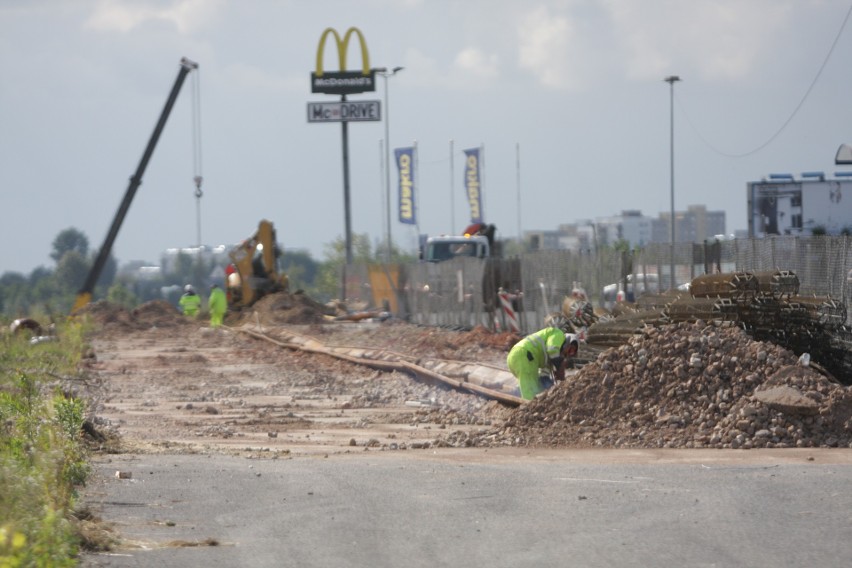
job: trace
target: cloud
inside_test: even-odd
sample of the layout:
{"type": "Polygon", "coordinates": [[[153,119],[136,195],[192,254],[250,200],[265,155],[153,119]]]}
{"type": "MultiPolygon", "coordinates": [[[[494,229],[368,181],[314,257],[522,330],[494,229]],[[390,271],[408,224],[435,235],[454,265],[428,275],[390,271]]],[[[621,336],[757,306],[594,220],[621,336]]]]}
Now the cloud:
{"type": "Polygon", "coordinates": [[[636,81],[656,80],[672,71],[689,70],[690,76],[712,81],[734,81],[747,76],[767,61],[777,47],[775,42],[791,24],[794,3],[783,0],[693,0],[686,2],[675,0],[649,0],[641,2],[634,0],[567,0],[562,2],[543,3],[531,9],[517,23],[518,65],[532,74],[542,86],[571,91],[588,90],[605,77],[617,77],[636,81]]]}
{"type": "Polygon", "coordinates": [[[573,74],[568,71],[569,63],[566,55],[572,51],[571,44],[578,39],[570,19],[566,16],[553,14],[547,6],[540,6],[531,11],[522,21],[518,28],[519,64],[521,68],[531,71],[542,85],[557,88],[570,88],[573,74]]]}
{"type": "Polygon", "coordinates": [[[608,0],[604,5],[614,31],[611,37],[618,38],[618,47],[626,76],[637,79],[654,79],[679,68],[686,68],[706,80],[735,80],[746,76],[767,57],[771,56],[772,44],[766,39],[776,36],[789,21],[792,6],[787,2],[772,0],[753,0],[749,2],[734,0],[693,0],[689,2],[666,1],[649,4],[623,0],[608,0]]]}
{"type": "Polygon", "coordinates": [[[223,0],[180,0],[165,2],[128,2],[124,0],[100,0],[85,24],[87,28],[107,32],[115,31],[125,33],[149,22],[165,22],[173,24],[180,33],[189,33],[203,25],[223,4],[223,0]]]}
{"type": "Polygon", "coordinates": [[[472,76],[479,79],[496,79],[499,75],[499,59],[497,55],[493,54],[488,54],[477,48],[471,47],[467,47],[458,53],[454,61],[455,68],[463,73],[467,76],[472,76]]]}

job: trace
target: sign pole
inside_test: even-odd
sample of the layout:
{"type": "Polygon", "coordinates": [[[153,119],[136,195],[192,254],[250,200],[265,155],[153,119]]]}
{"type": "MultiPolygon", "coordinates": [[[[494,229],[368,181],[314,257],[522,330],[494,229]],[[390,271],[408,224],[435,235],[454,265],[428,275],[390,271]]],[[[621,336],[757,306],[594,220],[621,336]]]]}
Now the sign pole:
{"type": "Polygon", "coordinates": [[[311,75],[311,92],[337,95],[341,95],[340,106],[321,103],[308,103],[308,122],[316,122],[341,121],[342,135],[342,151],[344,194],[345,240],[346,267],[344,265],[341,299],[346,300],[346,268],[353,262],[352,247],[351,214],[348,143],[348,121],[379,120],[380,107],[376,101],[347,104],[345,95],[375,91],[375,70],[370,68],[367,46],[362,33],[358,28],[350,27],[342,37],[334,28],[326,28],[321,35],[317,49],[315,71],[311,75]],[[362,63],[360,71],[346,71],[346,65],[349,42],[353,37],[357,39],[360,47],[362,63]],[[339,71],[325,72],[323,58],[326,42],[329,37],[333,40],[338,55],[339,71]]]}
{"type": "MultiPolygon", "coordinates": [[[[345,234],[345,243],[346,261],[347,265],[353,263],[352,248],[351,223],[351,211],[350,190],[349,167],[348,140],[348,121],[342,121],[342,156],[343,174],[344,196],[345,234]]],[[[346,95],[341,95],[341,101],[343,104],[346,100],[346,95]]],[[[345,301],[345,296],[341,298],[345,301]]]]}

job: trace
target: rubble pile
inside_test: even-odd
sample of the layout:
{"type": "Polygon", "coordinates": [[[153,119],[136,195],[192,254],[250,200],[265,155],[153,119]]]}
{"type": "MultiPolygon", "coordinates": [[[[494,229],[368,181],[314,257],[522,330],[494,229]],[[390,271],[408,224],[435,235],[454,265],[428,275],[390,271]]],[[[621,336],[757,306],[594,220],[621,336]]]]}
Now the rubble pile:
{"type": "Polygon", "coordinates": [[[155,300],[144,303],[132,310],[131,315],[136,324],[142,328],[153,327],[168,327],[186,325],[192,321],[181,313],[171,304],[164,300],[155,300]]]}
{"type": "Polygon", "coordinates": [[[697,322],[648,328],[619,347],[609,349],[575,375],[515,411],[498,430],[456,435],[444,443],[456,446],[559,446],[625,448],[717,448],[852,447],[852,389],[833,381],[798,359],[792,352],[771,343],[751,340],[743,330],[730,324],[697,322]]]}
{"type": "Polygon", "coordinates": [[[113,331],[122,331],[143,330],[153,327],[173,327],[187,324],[191,322],[169,303],[163,300],[156,300],[147,302],[132,310],[105,300],[101,300],[87,305],[80,310],[78,315],[84,316],[93,323],[106,330],[113,331]]]}
{"type": "Polygon", "coordinates": [[[279,292],[264,296],[255,303],[248,309],[242,310],[237,316],[240,322],[225,322],[230,324],[241,323],[268,325],[297,324],[309,324],[320,323],[324,321],[324,315],[331,313],[331,309],[315,301],[305,294],[301,292],[290,293],[286,292],[279,292]]]}

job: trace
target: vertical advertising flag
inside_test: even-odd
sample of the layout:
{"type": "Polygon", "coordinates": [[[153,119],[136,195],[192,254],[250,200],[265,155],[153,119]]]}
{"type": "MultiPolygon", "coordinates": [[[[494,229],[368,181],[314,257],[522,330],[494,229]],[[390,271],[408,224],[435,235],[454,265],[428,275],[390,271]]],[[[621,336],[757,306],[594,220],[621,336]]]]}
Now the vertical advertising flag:
{"type": "Polygon", "coordinates": [[[395,160],[398,172],[398,191],[399,213],[399,223],[416,225],[415,186],[414,182],[415,178],[414,173],[414,147],[407,147],[394,149],[395,160]]]}
{"type": "Polygon", "coordinates": [[[481,200],[480,156],[480,148],[474,148],[465,150],[464,185],[470,207],[470,218],[471,224],[478,223],[482,223],[481,200]]]}

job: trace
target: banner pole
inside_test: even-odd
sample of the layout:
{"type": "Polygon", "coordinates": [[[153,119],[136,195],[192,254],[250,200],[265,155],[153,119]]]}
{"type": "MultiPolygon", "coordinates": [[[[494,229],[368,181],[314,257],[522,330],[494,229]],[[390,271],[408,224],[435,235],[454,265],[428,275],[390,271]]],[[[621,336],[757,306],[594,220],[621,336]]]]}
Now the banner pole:
{"type": "Polygon", "coordinates": [[[449,153],[450,175],[450,202],[451,226],[448,234],[455,234],[454,203],[454,161],[454,142],[451,138],[449,142],[449,153]]]}

